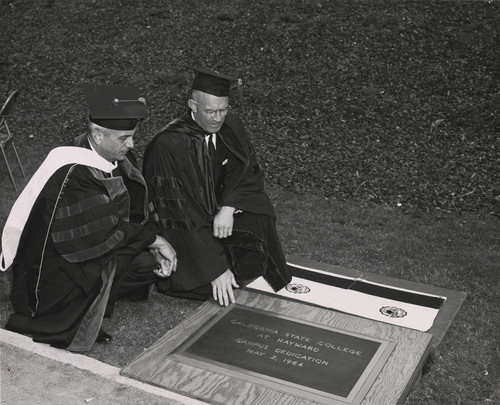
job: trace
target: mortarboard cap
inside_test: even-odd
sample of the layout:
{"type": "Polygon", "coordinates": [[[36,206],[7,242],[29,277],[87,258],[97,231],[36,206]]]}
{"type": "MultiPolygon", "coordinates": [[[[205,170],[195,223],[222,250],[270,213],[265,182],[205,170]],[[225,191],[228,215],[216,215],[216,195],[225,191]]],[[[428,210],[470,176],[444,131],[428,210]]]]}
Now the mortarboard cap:
{"type": "Polygon", "coordinates": [[[235,78],[217,73],[206,69],[200,68],[192,68],[196,73],[192,86],[192,90],[197,90],[220,97],[225,97],[229,96],[230,90],[231,82],[236,81],[241,85],[241,81],[235,78]]]}
{"type": "Polygon", "coordinates": [[[145,99],[140,97],[138,88],[131,86],[88,85],[84,88],[90,113],[90,120],[96,124],[112,130],[132,130],[137,126],[137,122],[147,117],[147,111],[145,99]]]}

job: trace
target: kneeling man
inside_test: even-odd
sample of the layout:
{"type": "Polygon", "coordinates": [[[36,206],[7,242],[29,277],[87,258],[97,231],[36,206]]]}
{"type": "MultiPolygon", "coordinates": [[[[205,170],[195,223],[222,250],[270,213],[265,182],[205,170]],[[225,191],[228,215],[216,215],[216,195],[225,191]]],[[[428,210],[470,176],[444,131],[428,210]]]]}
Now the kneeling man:
{"type": "Polygon", "coordinates": [[[144,156],[143,172],[159,218],[161,234],[172,244],[178,255],[178,270],[172,277],[157,284],[166,294],[205,299],[211,296],[223,306],[235,301],[233,289],[247,281],[262,275],[276,292],[289,283],[291,279],[275,226],[276,218],[272,204],[264,189],[264,174],[257,160],[256,154],[240,118],[230,112],[229,101],[231,78],[199,68],[193,83],[187,111],[169,124],[154,137],[147,147],[144,156]]]}
{"type": "Polygon", "coordinates": [[[39,168],[13,206],[2,235],[2,255],[0,267],[3,271],[12,266],[13,275],[12,302],[15,313],[11,315],[5,329],[32,336],[34,341],[46,343],[73,351],[89,351],[95,342],[109,342],[112,338],[100,328],[105,313],[111,314],[114,302],[118,297],[146,298],[152,284],[161,278],[169,276],[176,268],[176,253],[168,242],[146,226],[149,214],[146,184],[131,154],[139,121],[147,116],[145,101],[139,98],[139,91],[132,87],[104,86],[87,86],[86,93],[90,110],[88,132],[75,139],[78,147],[62,147],[54,149],[39,168]]]}

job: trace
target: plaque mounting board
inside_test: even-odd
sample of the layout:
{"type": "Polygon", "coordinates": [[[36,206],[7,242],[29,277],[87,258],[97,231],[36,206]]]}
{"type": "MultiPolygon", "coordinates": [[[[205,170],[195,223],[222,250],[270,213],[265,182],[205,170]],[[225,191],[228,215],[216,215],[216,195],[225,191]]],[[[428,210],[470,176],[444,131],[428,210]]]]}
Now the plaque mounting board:
{"type": "Polygon", "coordinates": [[[206,302],[191,316],[170,331],[139,357],[121,371],[123,375],[211,403],[230,405],[243,403],[262,404],[342,404],[403,403],[417,378],[427,356],[432,335],[425,333],[304,304],[246,291],[236,291],[238,305],[225,310],[213,302],[206,302]],[[343,375],[342,370],[346,370],[347,379],[341,382],[333,380],[343,375]],[[338,367],[322,372],[322,368],[331,365],[338,361],[338,367]],[[274,355],[276,360],[256,361],[265,356],[270,360],[274,355]],[[360,357],[358,352],[366,354],[362,361],[356,364],[360,357]]]}

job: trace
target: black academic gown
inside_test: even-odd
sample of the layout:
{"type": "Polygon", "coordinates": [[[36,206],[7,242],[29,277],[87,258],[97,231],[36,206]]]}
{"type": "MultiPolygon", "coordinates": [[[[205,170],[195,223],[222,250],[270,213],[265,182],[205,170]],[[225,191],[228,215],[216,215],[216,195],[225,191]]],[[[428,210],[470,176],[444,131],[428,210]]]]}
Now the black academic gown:
{"type": "Polygon", "coordinates": [[[275,227],[275,212],[264,188],[264,175],[258,164],[254,150],[246,134],[241,120],[236,115],[228,115],[218,134],[217,167],[213,168],[209,160],[205,140],[206,132],[194,121],[188,111],[159,132],[148,145],[144,153],[143,172],[160,221],[160,230],[177,252],[178,262],[177,271],[165,282],[172,291],[188,291],[208,284],[231,267],[239,281],[263,275],[275,290],[281,289],[291,280],[275,227]],[[213,237],[213,218],[222,205],[234,207],[243,212],[236,215],[232,237],[221,239],[213,237]],[[250,252],[252,257],[245,255],[250,252]],[[251,274],[246,271],[251,268],[251,274]]]}

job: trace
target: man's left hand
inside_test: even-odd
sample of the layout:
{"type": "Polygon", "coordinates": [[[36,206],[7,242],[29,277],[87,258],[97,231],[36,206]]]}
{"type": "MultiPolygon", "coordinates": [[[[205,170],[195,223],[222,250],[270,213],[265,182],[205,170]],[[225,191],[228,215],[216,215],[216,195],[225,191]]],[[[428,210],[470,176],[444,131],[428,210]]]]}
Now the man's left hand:
{"type": "Polygon", "coordinates": [[[213,235],[218,238],[225,238],[232,235],[233,223],[234,222],[233,215],[235,208],[228,206],[222,206],[219,211],[214,218],[213,229],[213,235]]]}

